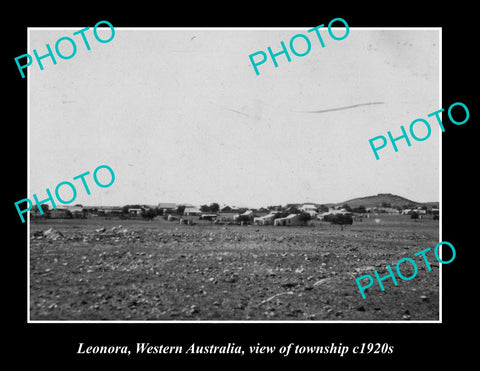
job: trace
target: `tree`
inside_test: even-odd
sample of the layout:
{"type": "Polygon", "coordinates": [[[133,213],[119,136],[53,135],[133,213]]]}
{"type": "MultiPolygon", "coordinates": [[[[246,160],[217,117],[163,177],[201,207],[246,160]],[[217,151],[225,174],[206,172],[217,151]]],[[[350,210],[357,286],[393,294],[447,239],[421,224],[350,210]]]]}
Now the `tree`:
{"type": "Polygon", "coordinates": [[[309,213],[303,212],[301,212],[299,217],[301,222],[306,223],[308,221],[312,219],[312,217],[309,213]]]}
{"type": "MultiPolygon", "coordinates": [[[[49,210],[49,208],[48,204],[43,204],[42,203],[41,208],[44,214],[47,214],[49,210]]],[[[40,212],[39,207],[36,203],[32,208],[32,211],[39,212],[40,212]]]]}
{"type": "Polygon", "coordinates": [[[341,226],[341,230],[343,231],[343,225],[352,225],[353,223],[353,219],[351,215],[347,214],[334,214],[330,215],[325,215],[324,220],[329,222],[332,224],[337,224],[341,226]]]}
{"type": "Polygon", "coordinates": [[[319,205],[318,210],[318,212],[322,213],[324,212],[328,212],[329,210],[329,208],[325,205],[321,204],[323,205],[319,205]]]}
{"type": "Polygon", "coordinates": [[[205,213],[207,213],[211,212],[211,208],[207,205],[201,205],[200,208],[201,211],[205,213]]]}
{"type": "Polygon", "coordinates": [[[289,205],[291,206],[287,206],[283,211],[284,214],[287,214],[284,216],[287,216],[291,214],[300,214],[301,212],[299,208],[295,205],[289,205]]]}
{"type": "Polygon", "coordinates": [[[366,213],[366,209],[365,206],[361,205],[356,208],[354,208],[350,211],[357,213],[366,213]]]}
{"type": "Polygon", "coordinates": [[[270,205],[272,206],[267,206],[267,209],[271,211],[281,211],[282,208],[281,205],[276,206],[274,205],[270,205]]]}
{"type": "Polygon", "coordinates": [[[413,211],[410,215],[411,219],[414,219],[416,222],[419,217],[419,214],[415,211],[413,211]]]}
{"type": "Polygon", "coordinates": [[[211,203],[209,207],[211,213],[218,213],[220,209],[220,207],[218,203],[211,203]]]}
{"type": "Polygon", "coordinates": [[[251,218],[249,216],[245,215],[239,215],[237,219],[236,219],[238,223],[242,224],[242,222],[245,224],[247,224],[251,222],[251,218]]]}
{"type": "Polygon", "coordinates": [[[128,205],[128,204],[122,207],[122,213],[126,214],[128,213],[128,209],[141,209],[142,207],[142,206],[137,204],[133,205],[128,205]]]}
{"type": "Polygon", "coordinates": [[[176,213],[179,215],[183,215],[184,211],[186,207],[185,205],[179,205],[178,207],[177,205],[176,213]]]}
{"type": "Polygon", "coordinates": [[[343,207],[341,208],[345,209],[345,210],[350,212],[352,210],[350,206],[347,204],[345,204],[341,206],[343,207]]]}
{"type": "Polygon", "coordinates": [[[142,208],[141,214],[144,219],[152,220],[157,214],[155,209],[146,209],[142,208]]]}

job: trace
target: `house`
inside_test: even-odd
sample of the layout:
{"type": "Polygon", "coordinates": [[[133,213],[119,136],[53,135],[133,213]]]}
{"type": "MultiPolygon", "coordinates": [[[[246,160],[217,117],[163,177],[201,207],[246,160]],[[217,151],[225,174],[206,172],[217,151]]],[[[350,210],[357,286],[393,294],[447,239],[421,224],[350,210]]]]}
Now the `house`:
{"type": "Polygon", "coordinates": [[[415,211],[420,215],[423,215],[421,214],[425,215],[427,212],[426,208],[418,207],[417,208],[415,211]]]}
{"type": "Polygon", "coordinates": [[[217,214],[211,213],[202,213],[199,218],[199,219],[204,220],[208,220],[212,221],[216,219],[217,218],[217,214]]]}
{"type": "Polygon", "coordinates": [[[173,203],[159,203],[157,207],[157,208],[159,211],[161,210],[163,214],[171,213],[175,212],[177,208],[177,204],[173,203]]]}
{"type": "Polygon", "coordinates": [[[234,206],[225,206],[220,209],[220,213],[234,213],[239,214],[240,211],[239,208],[238,208],[234,206]]]}
{"type": "Polygon", "coordinates": [[[380,213],[387,213],[391,215],[394,214],[398,214],[400,213],[398,209],[390,207],[374,207],[373,210],[373,212],[380,213]]]}
{"type": "Polygon", "coordinates": [[[240,214],[238,213],[233,213],[229,212],[225,213],[220,212],[217,217],[217,221],[222,222],[232,222],[236,220],[240,214]]]}
{"type": "Polygon", "coordinates": [[[263,216],[269,214],[269,209],[262,207],[261,208],[257,210],[257,215],[263,216]]]}
{"type": "Polygon", "coordinates": [[[140,208],[129,208],[128,211],[129,214],[140,215],[141,215],[142,211],[142,209],[140,208]]]}
{"type": "Polygon", "coordinates": [[[119,207],[111,206],[103,206],[98,208],[98,215],[101,216],[118,216],[122,214],[123,214],[123,209],[119,207]]]}
{"type": "Polygon", "coordinates": [[[202,213],[199,208],[193,206],[189,206],[184,209],[184,211],[183,215],[186,216],[200,216],[202,213]]]}
{"type": "Polygon", "coordinates": [[[255,215],[254,211],[250,210],[247,210],[243,213],[239,215],[246,218],[248,218],[253,219],[255,215]]]}
{"type": "Polygon", "coordinates": [[[287,217],[275,219],[274,224],[276,226],[294,226],[305,225],[305,223],[301,218],[300,214],[291,214],[287,216],[287,217]]]}
{"type": "Polygon", "coordinates": [[[247,224],[251,224],[253,221],[255,216],[255,212],[252,210],[246,210],[241,214],[236,216],[235,221],[239,222],[242,225],[247,224]]]}
{"type": "Polygon", "coordinates": [[[75,218],[86,218],[86,211],[83,207],[82,205],[76,205],[74,206],[66,206],[63,208],[69,211],[70,211],[74,219],[75,218]]]}
{"type": "Polygon", "coordinates": [[[317,219],[320,220],[324,220],[325,217],[331,215],[339,215],[337,214],[346,215],[351,215],[352,213],[343,208],[341,209],[330,208],[328,212],[322,213],[317,215],[317,219]]]}
{"type": "Polygon", "coordinates": [[[307,213],[311,216],[314,217],[318,214],[316,205],[310,204],[305,204],[300,207],[300,209],[301,211],[307,213]]]}
{"type": "Polygon", "coordinates": [[[276,213],[271,213],[264,216],[258,217],[254,217],[253,223],[256,225],[273,225],[276,213]]]}
{"type": "Polygon", "coordinates": [[[236,221],[236,220],[240,214],[240,210],[237,207],[233,206],[232,207],[228,206],[225,206],[221,208],[219,213],[217,217],[217,221],[220,222],[232,222],[236,221]]]}

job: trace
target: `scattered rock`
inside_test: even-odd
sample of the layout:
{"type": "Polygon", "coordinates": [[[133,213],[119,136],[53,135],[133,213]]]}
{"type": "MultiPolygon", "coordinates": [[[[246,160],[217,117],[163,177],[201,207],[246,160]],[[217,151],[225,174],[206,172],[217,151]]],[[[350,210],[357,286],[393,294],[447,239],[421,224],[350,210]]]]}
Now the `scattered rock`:
{"type": "Polygon", "coordinates": [[[295,273],[303,273],[305,269],[304,268],[302,265],[300,268],[295,269],[295,273]]]}
{"type": "Polygon", "coordinates": [[[43,235],[46,239],[55,241],[63,237],[63,234],[59,231],[55,230],[52,228],[49,229],[43,232],[43,235]]]}
{"type": "Polygon", "coordinates": [[[191,305],[189,308],[188,313],[192,314],[199,313],[200,311],[200,309],[195,305],[191,305]]]}
{"type": "Polygon", "coordinates": [[[323,278],[317,281],[313,284],[313,286],[317,286],[327,282],[330,281],[331,278],[330,278],[326,277],[328,278],[323,278]]]}

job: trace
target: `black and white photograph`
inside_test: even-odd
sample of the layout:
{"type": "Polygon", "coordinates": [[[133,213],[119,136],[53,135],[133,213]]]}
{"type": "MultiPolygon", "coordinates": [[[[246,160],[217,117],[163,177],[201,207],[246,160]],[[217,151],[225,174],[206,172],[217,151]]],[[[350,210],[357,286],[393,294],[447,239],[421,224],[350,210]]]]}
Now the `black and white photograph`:
{"type": "MultiPolygon", "coordinates": [[[[44,69],[29,67],[29,194],[36,193],[39,201],[48,199],[48,187],[55,202],[35,203],[29,214],[29,319],[37,321],[440,321],[441,268],[432,250],[439,241],[441,130],[433,117],[431,128],[417,124],[413,135],[429,140],[417,141],[409,133],[402,139],[401,124],[408,130],[411,122],[440,109],[441,30],[433,28],[357,29],[338,23],[319,29],[319,38],[311,28],[114,28],[97,28],[98,38],[111,42],[98,43],[92,30],[83,32],[92,50],[88,50],[78,35],[76,55],[54,65],[48,57],[42,60],[44,69]],[[394,136],[384,148],[373,151],[369,139],[388,134],[394,136]],[[430,267],[416,253],[430,247],[430,267]],[[248,56],[263,50],[268,61],[255,65],[262,58],[248,56]],[[401,258],[411,258],[398,267],[403,281],[394,268],[401,258]],[[394,278],[376,279],[389,275],[388,266],[393,268],[394,278]]],[[[39,29],[28,30],[32,49],[75,33],[75,28],[39,29]]],[[[57,51],[70,56],[73,47],[63,41],[57,51]]]]}
{"type": "Polygon", "coordinates": [[[448,360],[465,362],[474,355],[475,342],[465,335],[474,328],[476,267],[475,228],[476,216],[475,90],[473,11],[460,2],[424,9],[417,4],[260,4],[131,4],[127,7],[104,2],[93,7],[85,4],[38,4],[8,12],[4,52],[4,186],[5,202],[3,307],[6,311],[6,362],[43,368],[137,366],[137,362],[152,369],[221,363],[264,362],[269,366],[311,363],[317,368],[374,365],[436,366],[448,360]]]}

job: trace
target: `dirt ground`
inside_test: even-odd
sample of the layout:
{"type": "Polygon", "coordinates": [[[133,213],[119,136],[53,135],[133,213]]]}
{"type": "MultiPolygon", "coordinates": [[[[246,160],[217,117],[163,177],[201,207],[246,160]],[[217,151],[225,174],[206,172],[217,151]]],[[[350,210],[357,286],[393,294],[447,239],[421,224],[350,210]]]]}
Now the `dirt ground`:
{"type": "MultiPolygon", "coordinates": [[[[389,320],[439,320],[439,264],[434,255],[433,249],[438,242],[438,221],[427,218],[415,222],[407,216],[378,215],[346,227],[342,232],[338,226],[320,223],[312,227],[230,226],[204,224],[191,226],[160,220],[149,221],[112,219],[32,220],[30,226],[30,320],[264,320],[308,321],[389,320]],[[386,275],[388,263],[395,272],[396,263],[405,256],[416,260],[418,268],[416,277],[408,281],[399,279],[396,287],[391,279],[384,281],[385,291],[381,291],[377,282],[365,292],[367,299],[363,300],[354,279],[377,270],[380,276],[386,275]],[[433,250],[426,254],[433,270],[426,269],[422,258],[413,255],[429,247],[433,250]]],[[[413,273],[408,262],[401,265],[404,277],[413,273]]]]}

